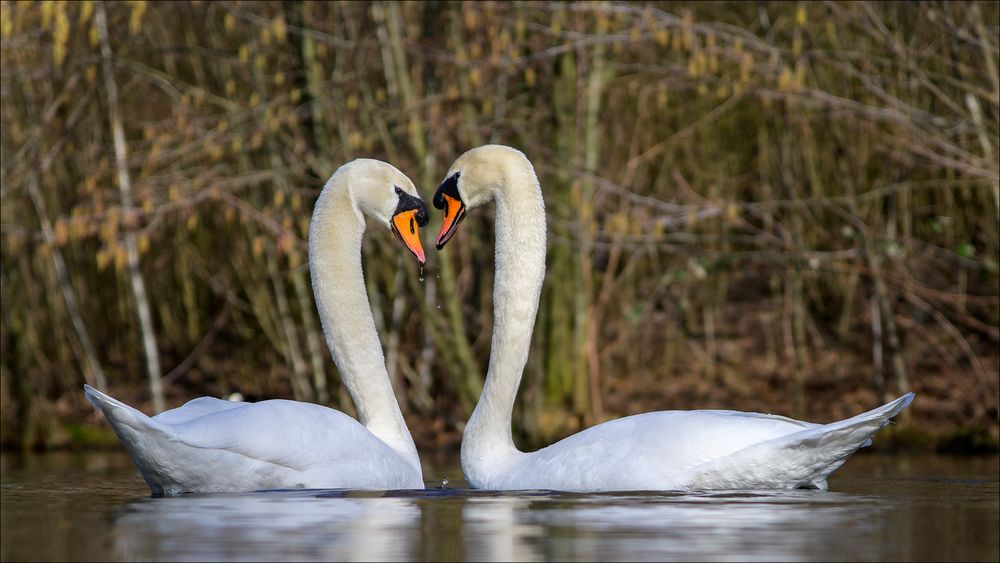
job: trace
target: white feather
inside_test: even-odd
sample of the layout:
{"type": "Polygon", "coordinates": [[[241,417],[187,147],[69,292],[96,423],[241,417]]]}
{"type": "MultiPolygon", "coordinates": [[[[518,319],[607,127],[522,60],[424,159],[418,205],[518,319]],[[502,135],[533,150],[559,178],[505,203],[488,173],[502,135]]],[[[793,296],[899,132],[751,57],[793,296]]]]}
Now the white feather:
{"type": "Polygon", "coordinates": [[[201,397],[152,418],[85,384],[86,398],[103,412],[155,495],[167,495],[188,492],[233,492],[280,488],[418,489],[425,487],[416,449],[393,394],[365,290],[360,261],[365,213],[385,223],[397,200],[394,185],[416,195],[411,181],[389,164],[371,160],[356,160],[341,167],[329,180],[317,202],[310,231],[310,262],[314,291],[326,338],[348,389],[358,409],[360,422],[341,412],[312,403],[278,400],[250,403],[201,397]]]}
{"type": "Polygon", "coordinates": [[[492,202],[496,204],[496,267],[494,297],[494,327],[490,363],[482,395],[465,429],[462,444],[462,466],[468,483],[479,489],[544,489],[574,491],[667,490],[826,487],[826,478],[856,450],[870,443],[870,437],[913,400],[913,393],[856,417],[825,425],[799,421],[780,416],[720,410],[666,411],[635,415],[600,424],[535,452],[525,453],[515,448],[511,434],[512,407],[526,361],[544,275],[545,253],[545,211],[540,189],[533,167],[521,151],[498,145],[486,145],[465,153],[452,165],[447,177],[459,173],[457,189],[464,203],[470,208],[492,202]]]}

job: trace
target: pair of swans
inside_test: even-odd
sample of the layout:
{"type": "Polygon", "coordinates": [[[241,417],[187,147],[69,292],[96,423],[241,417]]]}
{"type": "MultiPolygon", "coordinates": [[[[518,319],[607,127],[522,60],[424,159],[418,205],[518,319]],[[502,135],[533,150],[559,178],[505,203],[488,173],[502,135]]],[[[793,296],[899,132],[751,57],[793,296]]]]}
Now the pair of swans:
{"type": "MultiPolygon", "coordinates": [[[[542,489],[578,491],[786,488],[826,488],[826,478],[913,400],[912,393],[856,417],[823,425],[772,415],[719,410],[665,411],[635,415],[599,424],[533,453],[518,451],[510,430],[513,405],[526,361],[544,275],[546,234],[543,197],[532,165],[520,150],[489,144],[469,151],[454,162],[432,201],[445,214],[436,245],[440,250],[452,237],[469,210],[493,202],[496,206],[496,263],[492,349],[483,393],[466,427],[461,446],[462,469],[470,486],[486,489],[542,489]]],[[[389,227],[423,265],[424,259],[418,229],[427,224],[427,210],[409,179],[390,164],[373,160],[356,160],[341,167],[328,181],[317,202],[310,227],[309,257],[313,286],[326,340],[357,408],[358,421],[332,408],[281,399],[248,404],[203,397],[152,418],[86,385],[86,397],[105,414],[155,495],[277,488],[419,489],[424,487],[418,454],[392,391],[365,290],[360,257],[366,215],[389,227]]]]}

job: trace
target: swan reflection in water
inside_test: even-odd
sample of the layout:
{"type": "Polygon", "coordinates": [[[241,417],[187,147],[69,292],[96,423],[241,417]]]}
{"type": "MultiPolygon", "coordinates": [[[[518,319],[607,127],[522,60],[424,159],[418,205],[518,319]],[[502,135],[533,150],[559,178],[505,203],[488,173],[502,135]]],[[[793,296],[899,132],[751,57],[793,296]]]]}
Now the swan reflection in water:
{"type": "Polygon", "coordinates": [[[887,506],[878,498],[813,491],[757,491],[744,493],[599,495],[513,496],[468,499],[463,509],[464,544],[467,558],[512,561],[559,560],[685,560],[734,557],[741,560],[823,560],[827,558],[877,559],[886,548],[878,538],[884,537],[887,506]]]}
{"type": "Polygon", "coordinates": [[[543,491],[496,492],[450,489],[390,493],[326,491],[278,491],[237,494],[212,494],[143,499],[125,505],[114,523],[116,552],[124,559],[224,560],[493,560],[516,561],[561,560],[679,560],[734,557],[742,560],[827,559],[879,559],[893,550],[885,541],[895,535],[887,526],[897,526],[905,536],[905,519],[888,516],[893,507],[883,498],[817,491],[755,491],[751,492],[566,494],[543,491]]]}
{"type": "Polygon", "coordinates": [[[114,523],[115,548],[125,560],[153,560],[169,558],[175,560],[337,560],[354,561],[411,559],[414,545],[419,535],[420,510],[410,497],[382,497],[380,493],[360,493],[312,490],[308,491],[270,491],[236,494],[204,494],[162,498],[145,498],[125,505],[114,523]]]}

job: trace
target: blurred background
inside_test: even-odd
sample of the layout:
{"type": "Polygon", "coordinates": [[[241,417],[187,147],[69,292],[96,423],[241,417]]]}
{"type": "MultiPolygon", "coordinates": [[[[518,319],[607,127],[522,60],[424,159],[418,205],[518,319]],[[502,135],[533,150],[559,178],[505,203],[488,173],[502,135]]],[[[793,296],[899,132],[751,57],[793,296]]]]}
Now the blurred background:
{"type": "MultiPolygon", "coordinates": [[[[516,441],[528,449],[603,420],[650,410],[720,408],[773,412],[824,423],[852,415],[913,389],[918,399],[875,445],[953,451],[997,451],[1000,328],[998,123],[1000,112],[997,3],[769,2],[587,3],[427,2],[35,2],[2,2],[2,91],[0,439],[6,448],[48,448],[116,443],[110,429],[82,397],[85,381],[151,414],[201,395],[299,399],[354,412],[323,340],[309,279],[305,244],[312,206],[324,182],[339,165],[357,157],[383,158],[408,174],[428,201],[454,158],[484,142],[515,145],[533,161],[544,189],[548,219],[547,277],[514,420],[516,441]]],[[[366,279],[392,382],[419,447],[455,446],[480,391],[491,346],[494,215],[485,209],[475,211],[443,253],[431,250],[423,270],[386,230],[370,224],[364,247],[366,279]]],[[[422,238],[430,249],[441,218],[434,212],[422,238]]]]}

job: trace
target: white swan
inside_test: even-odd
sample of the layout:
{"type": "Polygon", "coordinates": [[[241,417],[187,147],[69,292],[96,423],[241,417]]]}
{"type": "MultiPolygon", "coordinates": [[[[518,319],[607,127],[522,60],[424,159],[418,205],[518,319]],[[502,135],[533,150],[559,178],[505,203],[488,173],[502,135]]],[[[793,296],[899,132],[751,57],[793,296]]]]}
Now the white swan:
{"type": "Polygon", "coordinates": [[[461,464],[467,480],[473,487],[488,489],[543,489],[577,491],[738,489],[759,488],[826,488],[826,478],[914,398],[912,392],[876,409],[843,421],[820,425],[773,415],[718,410],[664,411],[629,416],[594,426],[533,453],[519,452],[510,434],[512,410],[528,351],[545,269],[545,216],[543,199],[534,169],[523,153],[510,147],[489,145],[470,150],[455,161],[434,197],[433,204],[445,214],[437,245],[439,249],[452,237],[467,210],[493,201],[496,205],[496,262],[492,348],[487,376],[479,402],[465,428],[461,448],[461,464]]]}
{"type": "Polygon", "coordinates": [[[361,263],[361,247],[366,215],[389,227],[423,265],[425,259],[417,228],[427,223],[427,210],[410,180],[396,168],[378,160],[360,159],[341,166],[327,182],[316,203],[309,234],[309,258],[313,287],[325,337],[357,409],[360,422],[341,412],[315,404],[285,400],[270,400],[252,403],[226,401],[210,397],[198,398],[152,418],[86,385],[86,397],[103,412],[129,453],[155,496],[194,492],[230,492],[286,488],[424,489],[418,454],[391,387],[365,288],[361,263]]]}

